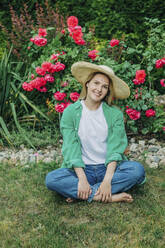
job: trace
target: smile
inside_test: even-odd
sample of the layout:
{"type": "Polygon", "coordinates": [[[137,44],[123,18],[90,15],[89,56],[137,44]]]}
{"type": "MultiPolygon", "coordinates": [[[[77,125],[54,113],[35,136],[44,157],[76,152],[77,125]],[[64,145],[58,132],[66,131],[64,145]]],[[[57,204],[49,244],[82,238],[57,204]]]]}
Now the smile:
{"type": "Polygon", "coordinates": [[[100,97],[101,95],[102,94],[94,93],[96,96],[100,97]]]}

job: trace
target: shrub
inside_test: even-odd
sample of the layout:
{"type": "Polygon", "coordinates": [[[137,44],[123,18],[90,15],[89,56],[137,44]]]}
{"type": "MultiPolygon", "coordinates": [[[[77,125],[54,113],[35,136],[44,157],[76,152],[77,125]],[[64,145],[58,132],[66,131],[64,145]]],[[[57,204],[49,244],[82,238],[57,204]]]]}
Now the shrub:
{"type": "Polygon", "coordinates": [[[1,22],[0,25],[4,35],[6,36],[8,49],[9,47],[10,49],[11,43],[13,45],[13,49],[12,53],[18,58],[24,61],[25,59],[30,62],[28,57],[24,56],[27,54],[27,42],[29,42],[31,35],[31,31],[36,31],[39,27],[46,28],[44,27],[55,26],[56,28],[54,34],[55,35],[57,29],[57,31],[61,30],[64,26],[63,22],[63,18],[62,16],[58,14],[58,10],[56,8],[56,12],[51,8],[48,1],[46,0],[44,5],[42,5],[37,2],[36,1],[35,9],[35,13],[29,13],[28,9],[30,8],[28,6],[25,2],[20,10],[20,14],[14,10],[13,6],[9,5],[12,26],[11,29],[6,27],[1,22]]]}
{"type": "MultiPolygon", "coordinates": [[[[125,113],[127,129],[134,133],[138,132],[144,134],[155,131],[154,121],[162,115],[157,114],[157,109],[154,103],[154,98],[158,93],[155,89],[156,80],[158,81],[164,77],[164,71],[165,61],[162,53],[164,44],[164,40],[157,38],[162,35],[163,26],[159,24],[157,20],[150,21],[150,34],[147,43],[147,49],[141,44],[136,47],[128,47],[124,40],[124,36],[121,40],[116,39],[106,42],[104,46],[100,46],[100,50],[96,49],[99,45],[97,42],[93,42],[93,32],[86,33],[85,29],[78,25],[78,19],[73,16],[68,18],[67,23],[68,27],[58,33],[55,38],[43,37],[36,34],[32,37],[30,46],[29,53],[36,53],[41,54],[37,60],[33,62],[30,71],[32,74],[33,79],[29,78],[23,85],[24,90],[29,91],[29,95],[33,97],[38,95],[37,100],[40,103],[46,102],[51,113],[54,111],[62,113],[64,109],[78,99],[81,87],[72,76],[70,70],[71,66],[74,62],[83,60],[98,64],[104,64],[112,67],[116,74],[129,84],[131,91],[131,95],[126,101],[115,101],[125,113]],[[161,60],[161,68],[155,68],[156,59],[161,60]],[[154,53],[155,44],[155,40],[159,48],[154,53]],[[152,35],[156,29],[157,31],[156,35],[152,35]],[[160,70],[159,74],[156,72],[160,70]],[[43,39],[46,39],[43,43],[43,39]],[[91,46],[93,50],[91,52],[91,46]]],[[[163,132],[164,121],[160,121],[161,125],[157,125],[157,132],[163,132]]],[[[49,28],[42,33],[49,33],[49,28]]],[[[160,85],[162,91],[164,91],[165,87],[160,85]]]]}

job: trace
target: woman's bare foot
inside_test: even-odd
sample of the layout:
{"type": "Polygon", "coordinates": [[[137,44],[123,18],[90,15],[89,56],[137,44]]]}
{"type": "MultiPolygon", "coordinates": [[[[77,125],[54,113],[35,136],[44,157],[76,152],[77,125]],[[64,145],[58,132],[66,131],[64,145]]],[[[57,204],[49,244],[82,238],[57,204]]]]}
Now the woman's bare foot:
{"type": "Polygon", "coordinates": [[[74,200],[75,199],[70,198],[66,198],[66,202],[68,203],[72,203],[74,200]]]}
{"type": "MultiPolygon", "coordinates": [[[[123,192],[124,193],[120,193],[112,195],[112,198],[107,202],[126,202],[131,203],[133,200],[132,196],[130,194],[123,192]]],[[[95,195],[93,199],[95,201],[101,201],[101,196],[99,195],[95,195]]]]}
{"type": "Polygon", "coordinates": [[[112,195],[112,202],[121,202],[122,201],[130,203],[134,200],[133,199],[131,195],[127,193],[124,192],[122,193],[112,195]]]}

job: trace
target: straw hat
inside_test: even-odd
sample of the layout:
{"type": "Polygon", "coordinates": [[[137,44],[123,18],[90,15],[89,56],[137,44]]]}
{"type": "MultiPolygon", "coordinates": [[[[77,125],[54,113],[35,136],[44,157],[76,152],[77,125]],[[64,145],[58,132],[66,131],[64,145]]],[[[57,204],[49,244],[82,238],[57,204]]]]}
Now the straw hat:
{"type": "Polygon", "coordinates": [[[110,83],[110,94],[108,97],[107,102],[110,103],[112,99],[112,92],[114,97],[117,99],[124,99],[128,98],[130,94],[130,90],[128,86],[125,82],[115,75],[113,71],[110,67],[103,65],[97,65],[92,63],[81,61],[79,62],[77,62],[72,65],[71,70],[72,74],[81,85],[83,86],[82,91],[80,95],[80,98],[82,98],[86,96],[86,89],[85,85],[91,78],[94,73],[99,72],[104,74],[108,76],[110,79],[112,83],[112,86],[110,83]]]}

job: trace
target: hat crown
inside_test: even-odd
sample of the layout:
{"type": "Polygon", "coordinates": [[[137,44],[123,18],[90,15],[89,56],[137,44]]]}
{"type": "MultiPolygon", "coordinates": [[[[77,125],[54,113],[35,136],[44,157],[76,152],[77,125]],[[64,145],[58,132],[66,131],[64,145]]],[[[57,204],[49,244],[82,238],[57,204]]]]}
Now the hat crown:
{"type": "Polygon", "coordinates": [[[100,65],[98,66],[104,70],[108,71],[109,73],[114,75],[114,71],[109,67],[105,65],[100,65]]]}

